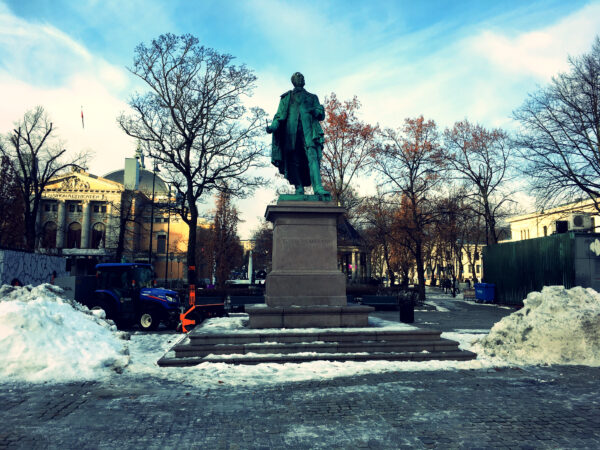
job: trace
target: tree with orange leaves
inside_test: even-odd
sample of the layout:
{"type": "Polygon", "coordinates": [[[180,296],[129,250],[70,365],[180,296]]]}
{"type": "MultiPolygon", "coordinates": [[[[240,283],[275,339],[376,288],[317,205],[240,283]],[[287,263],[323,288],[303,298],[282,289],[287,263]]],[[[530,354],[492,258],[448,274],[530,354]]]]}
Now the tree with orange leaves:
{"type": "Polygon", "coordinates": [[[400,196],[405,212],[401,226],[410,242],[409,248],[416,263],[420,300],[425,300],[424,244],[427,239],[426,229],[435,219],[431,201],[436,186],[440,184],[445,163],[436,124],[431,120],[426,120],[421,116],[417,118],[405,118],[404,126],[398,130],[387,129],[382,132],[383,145],[371,154],[371,161],[375,169],[381,176],[385,185],[392,192],[400,196]]]}
{"type": "Polygon", "coordinates": [[[325,106],[326,118],[323,124],[325,139],[321,169],[324,187],[331,192],[333,199],[337,201],[343,206],[349,209],[356,205],[356,195],[351,186],[351,180],[364,168],[369,154],[372,151],[379,126],[372,126],[360,121],[357,115],[361,105],[356,95],[350,100],[341,102],[334,93],[325,99],[325,106]]]}

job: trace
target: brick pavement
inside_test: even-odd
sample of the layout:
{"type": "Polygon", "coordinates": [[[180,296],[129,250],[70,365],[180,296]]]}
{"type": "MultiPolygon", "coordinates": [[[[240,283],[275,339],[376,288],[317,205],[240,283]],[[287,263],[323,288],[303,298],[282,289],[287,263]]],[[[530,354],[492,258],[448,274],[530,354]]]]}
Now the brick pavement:
{"type": "Polygon", "coordinates": [[[121,375],[109,381],[46,386],[26,385],[4,385],[0,397],[0,448],[222,448],[226,449],[307,448],[600,448],[600,368],[574,367],[548,367],[541,368],[468,371],[403,372],[254,387],[237,387],[222,385],[194,387],[150,379],[140,380],[121,375]]]}

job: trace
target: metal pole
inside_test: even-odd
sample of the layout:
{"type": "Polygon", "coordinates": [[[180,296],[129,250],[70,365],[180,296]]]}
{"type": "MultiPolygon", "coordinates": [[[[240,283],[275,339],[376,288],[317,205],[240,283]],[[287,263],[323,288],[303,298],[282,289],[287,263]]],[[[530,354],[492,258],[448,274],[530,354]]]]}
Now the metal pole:
{"type": "Polygon", "coordinates": [[[155,189],[155,183],[157,164],[154,160],[153,180],[152,189],[152,199],[151,210],[150,233],[148,255],[149,264],[152,264],[152,254],[153,232],[154,211],[155,189]]]}
{"type": "Polygon", "coordinates": [[[171,185],[169,185],[168,197],[167,206],[167,218],[168,222],[167,231],[166,254],[165,275],[165,286],[167,282],[169,263],[169,251],[170,229],[170,209],[171,189],[171,185]]]}

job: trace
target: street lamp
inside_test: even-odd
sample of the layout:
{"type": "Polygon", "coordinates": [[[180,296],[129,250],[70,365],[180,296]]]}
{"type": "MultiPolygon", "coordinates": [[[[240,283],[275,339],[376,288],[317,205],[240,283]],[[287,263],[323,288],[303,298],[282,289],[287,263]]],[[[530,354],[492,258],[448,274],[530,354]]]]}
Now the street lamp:
{"type": "Polygon", "coordinates": [[[159,172],[157,160],[154,160],[153,171],[152,195],[151,206],[150,236],[149,241],[148,258],[149,264],[152,264],[152,255],[153,233],[154,213],[155,191],[155,187],[156,173],[159,172]]]}

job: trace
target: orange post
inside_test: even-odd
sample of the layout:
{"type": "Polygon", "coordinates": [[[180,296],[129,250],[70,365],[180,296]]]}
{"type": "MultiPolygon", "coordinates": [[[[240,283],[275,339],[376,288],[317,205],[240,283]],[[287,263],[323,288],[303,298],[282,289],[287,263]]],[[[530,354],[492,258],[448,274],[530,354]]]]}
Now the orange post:
{"type": "MultiPolygon", "coordinates": [[[[187,315],[192,312],[195,308],[196,293],[195,284],[189,284],[189,301],[190,309],[184,313],[180,315],[180,319],[182,326],[182,332],[187,333],[186,325],[193,325],[196,323],[195,320],[185,318],[187,315]]],[[[195,280],[195,266],[189,266],[188,271],[188,280],[195,280]]]]}

